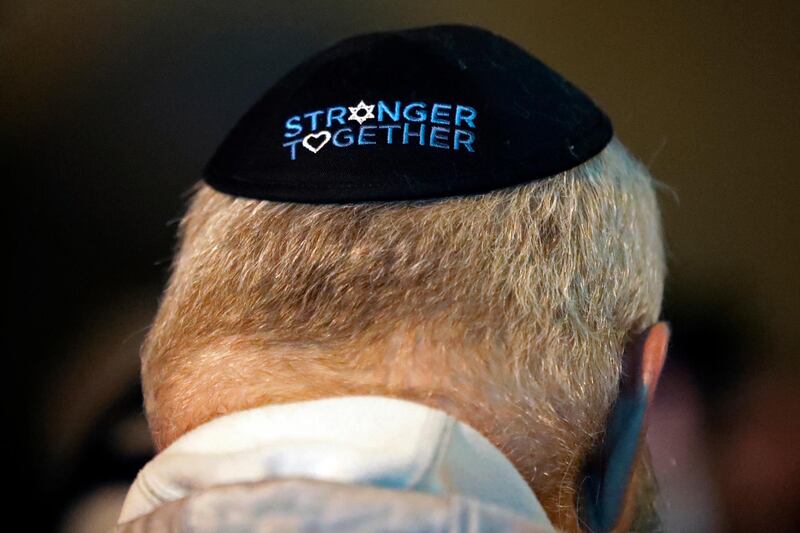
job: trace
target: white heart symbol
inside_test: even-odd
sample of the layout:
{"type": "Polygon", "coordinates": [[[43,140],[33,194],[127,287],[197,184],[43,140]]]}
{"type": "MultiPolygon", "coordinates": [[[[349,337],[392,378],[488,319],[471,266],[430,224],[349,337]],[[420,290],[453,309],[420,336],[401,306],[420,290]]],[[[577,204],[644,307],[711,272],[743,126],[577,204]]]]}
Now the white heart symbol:
{"type": "Polygon", "coordinates": [[[309,134],[303,139],[302,144],[303,146],[313,153],[316,153],[331,140],[331,135],[329,131],[324,130],[319,132],[309,134]],[[316,141],[321,138],[324,139],[316,145],[318,146],[313,146],[309,141],[310,139],[316,141]]]}

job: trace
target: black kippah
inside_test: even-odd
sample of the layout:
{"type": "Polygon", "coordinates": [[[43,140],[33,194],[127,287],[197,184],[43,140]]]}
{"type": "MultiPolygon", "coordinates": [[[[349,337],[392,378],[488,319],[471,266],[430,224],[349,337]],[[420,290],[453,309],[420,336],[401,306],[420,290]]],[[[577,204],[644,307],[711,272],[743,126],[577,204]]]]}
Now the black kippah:
{"type": "Polygon", "coordinates": [[[463,26],[438,26],[412,30],[370,34],[347,39],[313,56],[277,82],[235,126],[205,168],[206,183],[224,193],[258,199],[311,203],[343,203],[426,199],[475,194],[545,178],[579,165],[602,150],[612,138],[612,127],[606,115],[583,93],[551,69],[508,40],[481,29],[463,26]]]}

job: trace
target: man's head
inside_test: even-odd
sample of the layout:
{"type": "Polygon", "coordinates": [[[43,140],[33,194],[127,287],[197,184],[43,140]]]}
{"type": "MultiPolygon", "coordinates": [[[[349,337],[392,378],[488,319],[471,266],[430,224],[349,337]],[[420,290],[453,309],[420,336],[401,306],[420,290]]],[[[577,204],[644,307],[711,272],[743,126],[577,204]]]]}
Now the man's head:
{"type": "Polygon", "coordinates": [[[597,156],[574,168],[545,179],[477,195],[432,200],[310,205],[237,198],[200,186],[181,225],[181,241],[169,286],[143,351],[143,383],[147,413],[156,443],[161,449],[184,432],[221,414],[266,404],[349,394],[381,394],[419,401],[444,410],[476,427],[511,458],[556,522],[571,527],[585,462],[599,443],[619,391],[625,350],[659,317],[665,269],[658,211],[651,177],[615,140],[597,156]]]}

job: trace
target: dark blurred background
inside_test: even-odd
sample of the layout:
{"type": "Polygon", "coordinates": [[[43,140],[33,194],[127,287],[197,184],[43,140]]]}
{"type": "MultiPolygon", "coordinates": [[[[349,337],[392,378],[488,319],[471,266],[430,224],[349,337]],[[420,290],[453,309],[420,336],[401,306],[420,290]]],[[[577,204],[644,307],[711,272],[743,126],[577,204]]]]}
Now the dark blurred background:
{"type": "Polygon", "coordinates": [[[89,531],[113,521],[126,485],[151,453],[140,405],[137,352],[167,274],[177,220],[207,158],[229,128],[269,85],[305,56],[352,33],[446,22],[482,25],[518,42],[592,95],[611,116],[619,136],[664,185],[660,193],[671,267],[664,316],[673,323],[675,337],[649,436],[661,485],[661,508],[668,531],[800,531],[800,392],[799,260],[800,86],[800,3],[787,1],[651,2],[464,1],[454,2],[221,2],[213,1],[131,2],[22,0],[0,4],[0,139],[3,149],[3,172],[13,245],[5,366],[6,455],[17,496],[37,511],[26,514],[27,530],[89,531]]]}

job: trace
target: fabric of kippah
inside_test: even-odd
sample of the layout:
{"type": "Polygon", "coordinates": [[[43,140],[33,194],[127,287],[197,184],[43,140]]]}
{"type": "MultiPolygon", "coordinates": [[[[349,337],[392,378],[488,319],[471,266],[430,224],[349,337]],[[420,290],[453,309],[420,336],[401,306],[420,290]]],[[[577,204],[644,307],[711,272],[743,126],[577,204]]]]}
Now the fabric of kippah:
{"type": "Polygon", "coordinates": [[[610,120],[584,93],[520,47],[483,29],[464,26],[436,26],[402,31],[377,33],[349,38],[311,57],[284,76],[240,119],[207,165],[204,178],[211,187],[232,195],[275,201],[313,203],[347,203],[416,200],[479,194],[552,176],[583,163],[606,147],[613,134],[610,120]]]}

